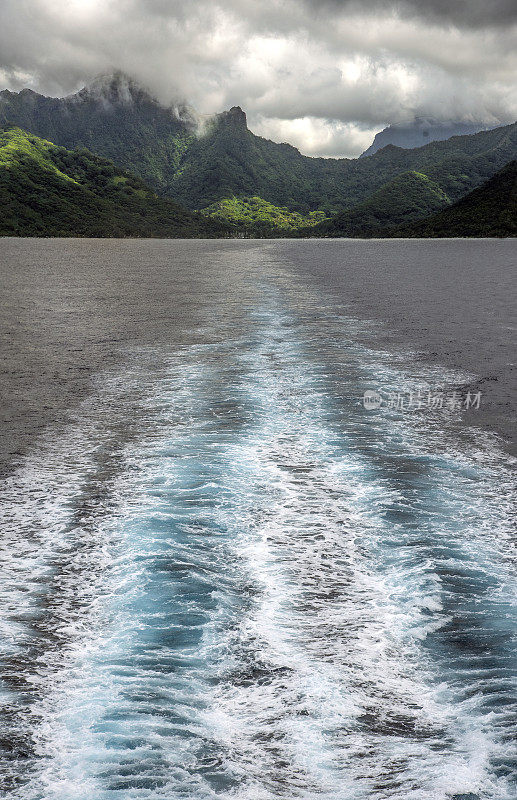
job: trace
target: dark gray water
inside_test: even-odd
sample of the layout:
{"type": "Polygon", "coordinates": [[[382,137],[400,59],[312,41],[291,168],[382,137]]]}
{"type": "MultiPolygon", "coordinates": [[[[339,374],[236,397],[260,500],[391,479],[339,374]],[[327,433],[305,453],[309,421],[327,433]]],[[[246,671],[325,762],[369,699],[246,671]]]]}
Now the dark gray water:
{"type": "Polygon", "coordinates": [[[516,241],[445,241],[193,242],[168,242],[17,240],[1,241],[2,273],[0,277],[2,376],[0,463],[3,470],[51,420],[55,422],[67,408],[84,397],[98,368],[118,362],[125,347],[157,344],[173,345],[190,334],[190,326],[204,324],[205,318],[224,317],[228,306],[238,316],[246,315],[251,280],[266,280],[278,270],[289,270],[295,286],[301,283],[310,292],[328,294],[329,314],[343,313],[374,323],[359,334],[370,347],[409,352],[426,362],[468,374],[484,394],[476,422],[506,438],[505,445],[515,451],[517,321],[516,316],[516,241]]]}
{"type": "Polygon", "coordinates": [[[514,547],[515,285],[514,241],[226,242],[2,240],[2,289],[2,522],[0,560],[1,788],[6,797],[24,800],[88,800],[182,798],[401,800],[515,798],[514,729],[514,547]],[[380,409],[364,408],[363,393],[378,391],[380,409]]]}

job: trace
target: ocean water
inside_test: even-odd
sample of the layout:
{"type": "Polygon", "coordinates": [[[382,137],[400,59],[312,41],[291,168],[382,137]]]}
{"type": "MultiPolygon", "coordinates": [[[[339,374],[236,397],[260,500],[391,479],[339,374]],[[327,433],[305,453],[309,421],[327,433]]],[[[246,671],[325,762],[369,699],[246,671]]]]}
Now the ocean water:
{"type": "Polygon", "coordinates": [[[514,421],[514,242],[135,242],[3,240],[2,294],[3,397],[0,571],[0,792],[10,800],[274,800],[513,800],[517,795],[515,749],[515,449],[510,437],[514,421]],[[381,407],[365,408],[364,391],[378,391],[381,407]],[[480,392],[479,408],[464,401],[480,392]]]}

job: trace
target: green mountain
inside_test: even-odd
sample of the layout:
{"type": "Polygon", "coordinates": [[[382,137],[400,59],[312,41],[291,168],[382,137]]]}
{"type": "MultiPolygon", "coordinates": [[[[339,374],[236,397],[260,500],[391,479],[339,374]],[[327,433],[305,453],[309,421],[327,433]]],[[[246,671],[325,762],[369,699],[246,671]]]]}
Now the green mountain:
{"type": "Polygon", "coordinates": [[[101,79],[75,95],[63,99],[47,98],[30,91],[0,93],[0,124],[11,123],[68,148],[86,147],[138,175],[159,192],[192,209],[203,209],[223,199],[259,197],[272,205],[305,215],[313,211],[321,211],[327,216],[352,208],[402,173],[422,172],[453,202],[480,185],[511,160],[517,158],[517,123],[472,135],[455,137],[410,150],[389,145],[370,156],[359,159],[331,159],[306,157],[289,144],[278,144],[257,136],[248,129],[244,112],[238,106],[201,123],[185,105],[165,108],[125,75],[117,74],[101,79]]]}
{"type": "Polygon", "coordinates": [[[218,201],[202,210],[203,215],[235,227],[235,230],[250,236],[263,237],[278,235],[303,227],[316,225],[324,219],[324,212],[316,211],[303,215],[297,212],[291,211],[287,208],[275,206],[259,197],[241,198],[232,197],[218,201]]]}
{"type": "Polygon", "coordinates": [[[410,171],[401,174],[374,192],[364,201],[331,219],[316,226],[312,234],[327,236],[346,236],[351,237],[374,236],[388,226],[400,225],[408,221],[424,217],[450,204],[450,200],[437,183],[431,180],[421,172],[410,171]]]}
{"type": "Polygon", "coordinates": [[[400,227],[397,231],[392,231],[390,235],[420,237],[517,237],[517,161],[513,160],[485,183],[451,206],[422,221],[400,227]]]}
{"type": "Polygon", "coordinates": [[[138,178],[116,168],[111,162],[85,151],[70,151],[14,127],[0,133],[0,235],[9,236],[168,237],[210,237],[227,235],[227,229],[219,223],[199,216],[180,207],[172,201],[158,197],[151,189],[138,178]]]}
{"type": "Polygon", "coordinates": [[[245,114],[236,108],[215,118],[204,136],[198,138],[185,150],[180,167],[171,184],[172,195],[181,203],[191,208],[204,208],[222,198],[258,196],[278,207],[285,207],[303,214],[318,210],[327,216],[352,207],[366,200],[377,190],[402,173],[413,171],[424,173],[452,202],[481,183],[517,155],[517,124],[469,136],[455,137],[447,141],[434,142],[417,150],[406,150],[392,146],[387,147],[370,157],[359,159],[330,159],[305,157],[288,144],[277,144],[256,136],[247,129],[245,114]]]}
{"type": "Polygon", "coordinates": [[[120,72],[113,75],[100,77],[90,86],[73,95],[63,98],[49,98],[27,89],[18,92],[0,91],[0,127],[15,126],[69,149],[85,148],[115,162],[119,166],[136,174],[161,193],[167,193],[168,183],[178,166],[185,146],[194,136],[197,124],[186,106],[164,108],[132,80],[120,72]]]}

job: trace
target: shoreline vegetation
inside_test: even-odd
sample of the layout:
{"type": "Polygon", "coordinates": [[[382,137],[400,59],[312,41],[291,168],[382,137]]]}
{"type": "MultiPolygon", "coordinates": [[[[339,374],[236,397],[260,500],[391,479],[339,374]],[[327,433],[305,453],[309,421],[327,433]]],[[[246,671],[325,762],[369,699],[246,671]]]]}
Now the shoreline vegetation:
{"type": "Polygon", "coordinates": [[[278,144],[254,135],[247,127],[246,116],[238,107],[214,116],[200,134],[187,108],[180,114],[162,106],[135,83],[117,74],[98,86],[64,99],[47,98],[30,91],[0,93],[0,235],[37,237],[196,238],[382,238],[517,237],[517,123],[407,149],[390,145],[359,159],[309,158],[288,144],[278,144]]]}
{"type": "Polygon", "coordinates": [[[0,235],[13,236],[137,238],[144,237],[175,238],[179,237],[216,238],[227,233],[226,226],[183,208],[167,198],[161,198],[140,179],[127,172],[117,169],[113,163],[84,150],[70,151],[16,128],[0,133],[0,235]]]}

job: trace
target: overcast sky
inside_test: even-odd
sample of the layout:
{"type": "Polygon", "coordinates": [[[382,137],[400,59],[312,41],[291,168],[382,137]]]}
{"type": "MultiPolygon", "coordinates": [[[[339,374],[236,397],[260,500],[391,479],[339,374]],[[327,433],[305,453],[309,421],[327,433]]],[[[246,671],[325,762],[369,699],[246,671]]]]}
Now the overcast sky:
{"type": "Polygon", "coordinates": [[[120,68],[151,89],[164,102],[183,98],[202,113],[213,113],[239,104],[247,113],[250,129],[277,141],[289,141],[309,155],[357,155],[371,143],[374,133],[389,124],[419,116],[501,123],[517,119],[517,0],[369,0],[361,3],[356,0],[0,0],[0,88],[20,89],[26,85],[47,94],[64,95],[80,87],[97,74],[120,68]]]}

